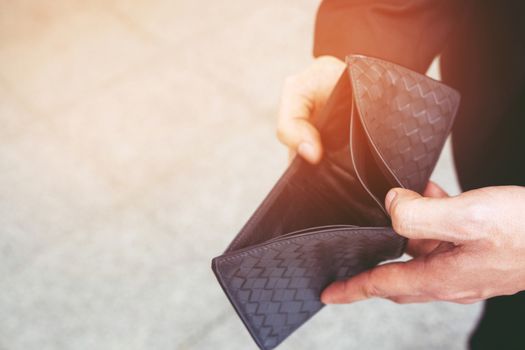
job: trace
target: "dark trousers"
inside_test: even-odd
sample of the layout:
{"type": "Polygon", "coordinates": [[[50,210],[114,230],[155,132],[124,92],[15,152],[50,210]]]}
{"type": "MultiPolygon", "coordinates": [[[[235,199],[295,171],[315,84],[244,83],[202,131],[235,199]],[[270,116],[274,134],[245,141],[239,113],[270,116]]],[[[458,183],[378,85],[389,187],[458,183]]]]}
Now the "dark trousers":
{"type": "MultiPolygon", "coordinates": [[[[422,72],[426,70],[433,57],[441,53],[442,77],[443,81],[461,91],[462,99],[452,134],[454,157],[460,184],[463,190],[499,185],[525,185],[525,1],[519,0],[498,1],[494,0],[412,0],[402,1],[372,0],[364,1],[342,0],[324,0],[318,11],[314,44],[314,55],[332,55],[343,59],[346,54],[358,53],[383,58],[422,72]]],[[[525,349],[525,291],[512,296],[497,297],[486,301],[484,311],[477,327],[473,332],[469,343],[470,349],[525,349]]]]}
{"type": "MultiPolygon", "coordinates": [[[[525,42],[523,5],[517,3],[493,2],[480,1],[479,5],[471,8],[457,28],[442,56],[442,75],[444,82],[456,87],[462,92],[462,106],[453,130],[453,150],[459,181],[463,190],[496,185],[525,185],[525,42]]],[[[525,349],[525,291],[512,296],[495,297],[486,301],[483,313],[478,325],[472,334],[469,343],[470,349],[525,349]]]]}

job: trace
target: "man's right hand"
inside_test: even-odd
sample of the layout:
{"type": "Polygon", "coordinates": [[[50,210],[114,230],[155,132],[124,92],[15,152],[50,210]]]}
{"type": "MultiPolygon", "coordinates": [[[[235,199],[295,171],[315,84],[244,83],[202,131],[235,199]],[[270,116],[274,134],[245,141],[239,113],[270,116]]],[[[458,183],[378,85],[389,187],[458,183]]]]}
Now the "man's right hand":
{"type": "Polygon", "coordinates": [[[330,95],[345,67],[345,62],[331,56],[322,56],[315,59],[309,67],[301,73],[288,77],[284,83],[278,117],[277,136],[282,143],[289,147],[291,160],[296,152],[312,164],[318,163],[322,156],[322,146],[319,132],[311,122],[322,108],[330,95]]]}

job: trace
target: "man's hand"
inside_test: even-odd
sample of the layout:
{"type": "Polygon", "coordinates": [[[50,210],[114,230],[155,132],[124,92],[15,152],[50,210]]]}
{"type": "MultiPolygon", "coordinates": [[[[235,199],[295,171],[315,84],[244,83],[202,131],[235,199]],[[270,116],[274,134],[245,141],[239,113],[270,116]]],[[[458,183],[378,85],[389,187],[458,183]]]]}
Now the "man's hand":
{"type": "Polygon", "coordinates": [[[435,198],[423,197],[416,193],[405,189],[395,188],[386,195],[385,204],[391,216],[395,231],[410,239],[408,250],[414,256],[412,260],[381,265],[345,281],[334,282],[323,291],[321,299],[325,303],[349,303],[373,297],[386,298],[398,303],[407,303],[437,301],[448,301],[460,303],[470,303],[501,295],[511,295],[525,289],[525,222],[523,218],[525,211],[525,188],[514,186],[490,187],[469,191],[455,197],[449,197],[435,185],[430,183],[424,194],[435,198]]]}
{"type": "Polygon", "coordinates": [[[290,159],[294,156],[296,152],[310,162],[315,164],[319,162],[322,156],[322,147],[319,133],[310,121],[315,118],[317,112],[323,107],[336,84],[345,67],[345,63],[333,56],[320,56],[305,71],[287,78],[284,85],[280,104],[277,134],[280,141],[290,148],[290,159]]]}

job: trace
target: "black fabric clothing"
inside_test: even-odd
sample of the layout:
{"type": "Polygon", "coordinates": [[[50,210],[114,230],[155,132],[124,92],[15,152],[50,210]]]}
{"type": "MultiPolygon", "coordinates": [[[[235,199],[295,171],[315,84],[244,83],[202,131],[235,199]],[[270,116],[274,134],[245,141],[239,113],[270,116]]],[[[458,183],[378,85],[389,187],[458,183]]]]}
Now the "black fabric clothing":
{"type": "MultiPolygon", "coordinates": [[[[505,1],[415,0],[411,1],[391,0],[324,0],[319,8],[315,27],[314,56],[331,55],[342,59],[349,54],[363,54],[391,61],[420,72],[425,72],[436,55],[441,55],[442,81],[460,91],[462,99],[455,124],[452,131],[453,153],[459,181],[463,191],[493,185],[525,185],[525,1],[505,1]]],[[[476,329],[472,333],[469,343],[470,349],[525,349],[525,336],[522,332],[522,318],[525,313],[525,291],[512,296],[498,297],[486,301],[483,314],[476,329]]]]}
{"type": "Polygon", "coordinates": [[[463,13],[466,4],[461,0],[418,0],[414,1],[384,0],[326,0],[321,3],[318,12],[316,22],[314,42],[314,56],[331,55],[344,60],[345,56],[352,53],[361,54],[384,59],[407,67],[419,72],[425,72],[435,56],[441,52],[463,13]]]}

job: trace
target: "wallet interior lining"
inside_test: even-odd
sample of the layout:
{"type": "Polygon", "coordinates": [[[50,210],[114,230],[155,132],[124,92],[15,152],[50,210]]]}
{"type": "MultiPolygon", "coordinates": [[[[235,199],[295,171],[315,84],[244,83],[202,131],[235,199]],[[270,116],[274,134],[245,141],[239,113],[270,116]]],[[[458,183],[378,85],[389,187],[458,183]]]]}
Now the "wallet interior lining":
{"type": "Polygon", "coordinates": [[[390,221],[381,203],[377,198],[387,185],[377,184],[377,180],[386,182],[374,158],[363,135],[359,134],[364,140],[363,147],[355,148],[358,152],[359,177],[352,161],[350,142],[350,124],[352,116],[351,89],[347,76],[343,75],[325,109],[330,117],[321,116],[322,124],[318,125],[326,152],[319,164],[313,166],[297,156],[285,173],[226,251],[231,251],[262,243],[281,236],[300,230],[329,225],[378,226],[389,226],[390,221]]]}
{"type": "Polygon", "coordinates": [[[352,111],[352,115],[350,123],[350,155],[358,178],[364,187],[369,193],[372,198],[386,213],[386,209],[384,205],[384,199],[388,191],[393,187],[400,187],[399,183],[387,175],[383,169],[385,165],[381,163],[381,158],[375,154],[370,140],[367,138],[355,105],[353,105],[352,111]]]}

